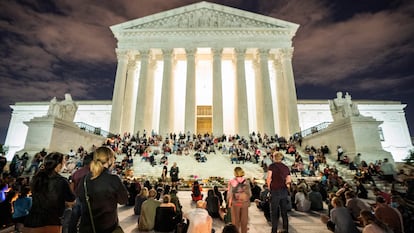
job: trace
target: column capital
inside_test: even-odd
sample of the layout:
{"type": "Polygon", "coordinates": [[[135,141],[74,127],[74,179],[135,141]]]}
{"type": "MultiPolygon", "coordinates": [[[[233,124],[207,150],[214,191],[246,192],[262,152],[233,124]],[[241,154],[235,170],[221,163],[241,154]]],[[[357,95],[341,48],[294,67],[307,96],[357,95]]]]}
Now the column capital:
{"type": "Polygon", "coordinates": [[[127,67],[128,65],[128,69],[134,69],[136,66],[136,60],[134,57],[133,59],[129,59],[128,62],[128,63],[127,67]]]}
{"type": "Polygon", "coordinates": [[[151,54],[151,51],[149,50],[139,50],[139,55],[136,56],[140,56],[141,61],[142,60],[145,59],[149,59],[151,54]]]}
{"type": "Polygon", "coordinates": [[[130,51],[120,50],[117,49],[116,52],[117,60],[120,61],[125,61],[129,59],[130,51]]]}
{"type": "Polygon", "coordinates": [[[211,48],[211,50],[213,54],[213,56],[221,56],[223,51],[223,48],[218,48],[220,47],[214,48],[215,47],[211,48]]]}
{"type": "Polygon", "coordinates": [[[278,49],[278,51],[277,55],[282,59],[292,59],[294,48],[292,47],[290,48],[284,48],[278,49]]]}
{"type": "Polygon", "coordinates": [[[186,55],[189,56],[194,56],[197,51],[197,48],[185,48],[186,55]]]}
{"type": "Polygon", "coordinates": [[[164,59],[171,59],[172,57],[173,51],[175,50],[171,49],[162,49],[162,54],[163,52],[164,59]]]}
{"type": "Polygon", "coordinates": [[[234,48],[234,50],[237,56],[241,56],[240,55],[244,56],[246,51],[246,49],[244,48],[234,48]]]}
{"type": "Polygon", "coordinates": [[[257,51],[257,53],[261,60],[262,59],[267,59],[269,55],[269,49],[259,48],[257,51]]]}

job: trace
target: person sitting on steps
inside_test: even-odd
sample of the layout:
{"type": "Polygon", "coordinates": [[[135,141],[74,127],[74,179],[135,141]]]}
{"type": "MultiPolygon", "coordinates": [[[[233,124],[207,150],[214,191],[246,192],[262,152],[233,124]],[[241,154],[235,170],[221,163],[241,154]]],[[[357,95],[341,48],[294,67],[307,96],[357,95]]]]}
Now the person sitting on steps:
{"type": "Polygon", "coordinates": [[[195,203],[196,202],[203,199],[202,188],[198,182],[199,181],[194,181],[192,189],[192,195],[191,193],[192,199],[195,203]]]}

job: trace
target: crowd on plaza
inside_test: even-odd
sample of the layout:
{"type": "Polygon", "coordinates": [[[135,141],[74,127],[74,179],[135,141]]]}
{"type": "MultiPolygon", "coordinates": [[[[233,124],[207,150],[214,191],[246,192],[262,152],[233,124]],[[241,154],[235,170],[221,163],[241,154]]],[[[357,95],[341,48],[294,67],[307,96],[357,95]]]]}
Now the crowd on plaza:
{"type": "Polygon", "coordinates": [[[118,204],[133,206],[139,231],[172,232],[182,232],[187,227],[189,232],[213,232],[212,223],[214,218],[233,225],[224,227],[223,232],[248,232],[248,208],[252,203],[263,212],[265,218],[272,226],[272,232],[278,232],[279,211],[283,221],[282,232],[288,232],[288,211],[317,212],[328,228],[335,232],[414,232],[410,223],[413,219],[413,209],[409,202],[411,190],[407,190],[407,194],[396,191],[394,185],[406,185],[406,181],[412,182],[413,174],[396,173],[391,163],[386,159],[368,164],[363,159],[363,155],[359,154],[351,161],[344,154],[344,148],[339,146],[332,151],[326,146],[302,146],[300,137],[284,138],[253,133],[247,138],[236,135],[215,137],[209,134],[172,133],[163,138],[154,132],[134,134],[127,133],[109,138],[100,146],[87,150],[81,146],[64,154],[42,150],[31,157],[26,153],[14,156],[6,171],[1,166],[0,195],[0,221],[2,227],[14,225],[17,232],[120,232],[116,208],[118,204]],[[169,155],[193,156],[197,162],[207,162],[210,153],[229,154],[230,162],[238,165],[234,170],[234,178],[230,179],[223,194],[216,185],[208,190],[205,197],[202,192],[204,187],[196,180],[193,184],[192,197],[196,208],[188,211],[182,209],[177,193],[182,182],[177,164],[169,165],[168,161],[169,155]],[[144,180],[136,178],[133,171],[134,160],[146,161],[153,166],[163,166],[162,172],[157,180],[144,180]],[[246,178],[242,167],[243,163],[252,163],[262,167],[265,184],[258,184],[255,179],[246,178]],[[340,175],[336,166],[342,166],[354,172],[353,180],[346,180],[340,175]],[[386,192],[375,186],[377,182],[384,182],[392,187],[391,192],[386,192]],[[328,154],[336,154],[338,161],[332,167],[327,164],[328,154]],[[368,199],[371,184],[374,198],[368,199]],[[39,217],[46,213],[47,219],[39,217]]]}

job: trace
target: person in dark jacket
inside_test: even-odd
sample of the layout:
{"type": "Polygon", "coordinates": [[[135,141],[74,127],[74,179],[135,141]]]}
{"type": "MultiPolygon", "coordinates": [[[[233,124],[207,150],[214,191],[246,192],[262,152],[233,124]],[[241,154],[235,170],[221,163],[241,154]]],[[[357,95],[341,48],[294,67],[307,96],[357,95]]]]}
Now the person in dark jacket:
{"type": "Polygon", "coordinates": [[[79,233],[88,233],[93,232],[92,228],[91,215],[93,216],[93,225],[95,226],[96,232],[103,233],[110,233],[116,229],[119,225],[117,206],[119,204],[123,205],[127,203],[128,197],[128,193],[120,178],[116,175],[111,174],[109,170],[113,167],[115,160],[115,154],[111,148],[102,146],[95,150],[93,160],[90,165],[90,169],[91,173],[84,177],[77,190],[77,195],[78,195],[82,205],[82,210],[81,219],[79,227],[79,233]],[[86,185],[88,197],[92,213],[90,213],[86,199],[85,186],[86,185]]]}
{"type": "Polygon", "coordinates": [[[43,164],[33,178],[31,185],[32,195],[32,207],[24,222],[25,232],[35,233],[52,232],[60,233],[62,229],[62,222],[61,218],[63,215],[65,208],[65,204],[74,204],[75,196],[70,188],[68,180],[64,177],[58,174],[61,170],[65,162],[64,155],[58,152],[52,152],[45,157],[43,164]]]}
{"type": "Polygon", "coordinates": [[[220,205],[219,198],[215,195],[213,190],[209,189],[211,190],[208,190],[207,196],[205,200],[207,204],[206,208],[209,214],[212,218],[219,218],[220,216],[220,205]]]}

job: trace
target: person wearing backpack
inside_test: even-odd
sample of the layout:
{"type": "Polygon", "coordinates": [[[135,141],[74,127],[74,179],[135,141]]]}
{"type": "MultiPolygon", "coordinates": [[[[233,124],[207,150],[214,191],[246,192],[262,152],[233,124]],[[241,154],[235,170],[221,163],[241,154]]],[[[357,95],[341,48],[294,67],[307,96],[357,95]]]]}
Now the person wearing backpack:
{"type": "Polygon", "coordinates": [[[250,201],[251,193],[250,184],[248,180],[244,178],[245,173],[241,167],[234,167],[234,173],[235,177],[230,180],[228,184],[228,192],[227,199],[229,208],[231,209],[232,223],[234,225],[239,229],[240,229],[240,233],[247,233],[248,229],[247,227],[248,221],[248,209],[250,205],[250,201]]]}

